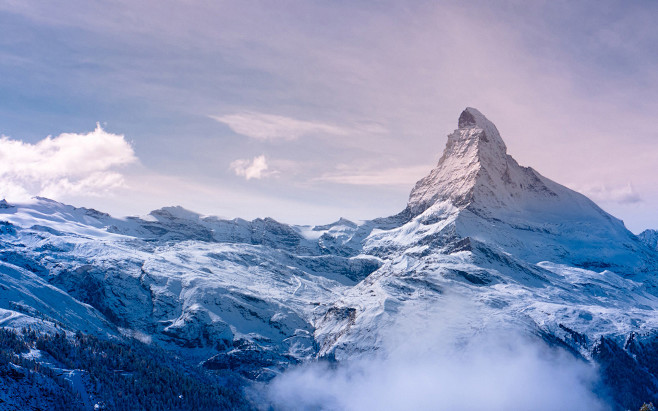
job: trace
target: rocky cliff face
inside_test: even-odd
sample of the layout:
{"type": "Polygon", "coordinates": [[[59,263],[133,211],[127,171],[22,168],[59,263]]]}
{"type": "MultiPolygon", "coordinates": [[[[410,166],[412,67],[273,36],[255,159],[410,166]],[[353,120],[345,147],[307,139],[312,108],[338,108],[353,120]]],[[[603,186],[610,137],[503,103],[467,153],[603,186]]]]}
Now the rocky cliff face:
{"type": "Polygon", "coordinates": [[[475,207],[482,204],[506,206],[505,192],[495,190],[495,185],[506,186],[498,183],[510,183],[509,167],[518,168],[518,164],[506,153],[507,148],[495,126],[474,108],[467,108],[460,116],[458,122],[459,128],[449,135],[447,144],[437,166],[424,178],[419,181],[412,190],[409,198],[408,207],[412,215],[418,215],[436,203],[442,201],[450,201],[454,206],[462,208],[475,207]]]}

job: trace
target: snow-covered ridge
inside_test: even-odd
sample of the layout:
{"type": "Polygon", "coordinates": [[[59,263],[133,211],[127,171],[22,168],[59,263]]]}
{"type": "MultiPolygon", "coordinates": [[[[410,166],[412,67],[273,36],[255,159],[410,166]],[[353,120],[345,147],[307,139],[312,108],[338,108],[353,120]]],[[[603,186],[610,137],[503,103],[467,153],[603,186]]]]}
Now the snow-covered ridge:
{"type": "Polygon", "coordinates": [[[638,235],[638,238],[648,246],[653,249],[658,251],[658,230],[647,229],[638,235]]]}
{"type": "MultiPolygon", "coordinates": [[[[271,219],[243,220],[224,220],[214,217],[204,217],[179,207],[169,207],[153,211],[146,218],[134,217],[118,219],[96,210],[76,208],[41,197],[28,204],[3,204],[0,212],[0,307],[9,311],[2,321],[2,326],[17,327],[44,322],[105,337],[135,336],[184,353],[200,361],[214,357],[213,364],[239,354],[246,349],[268,356],[270,371],[314,355],[312,317],[319,304],[330,302],[337,293],[361,280],[381,265],[380,258],[362,255],[354,243],[365,228],[343,219],[329,225],[312,228],[290,226],[271,219]]],[[[257,377],[261,371],[258,364],[244,364],[244,372],[257,377]]]]}

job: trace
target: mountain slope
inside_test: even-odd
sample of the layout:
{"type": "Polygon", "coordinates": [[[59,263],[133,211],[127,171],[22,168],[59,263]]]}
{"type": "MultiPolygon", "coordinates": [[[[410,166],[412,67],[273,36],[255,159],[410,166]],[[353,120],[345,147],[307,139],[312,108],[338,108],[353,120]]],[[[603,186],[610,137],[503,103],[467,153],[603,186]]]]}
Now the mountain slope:
{"type": "MultiPolygon", "coordinates": [[[[133,339],[161,348],[215,373],[231,372],[251,380],[269,381],[290,366],[322,357],[346,362],[396,349],[389,340],[413,340],[419,318],[465,317],[452,332],[456,342],[472,341],[487,325],[511,331],[505,338],[532,338],[566,351],[580,361],[598,363],[617,406],[630,407],[657,398],[658,318],[657,253],[589,199],[514,161],[495,126],[474,108],[464,110],[437,166],[412,189],[406,209],[397,215],[356,224],[344,218],[325,226],[289,226],[268,218],[251,221],[205,217],[179,207],[162,208],[142,217],[116,218],[96,210],[77,208],[39,197],[29,204],[0,204],[0,326],[19,330],[27,324],[48,333],[60,328],[124,342],[133,339]]],[[[651,245],[651,235],[643,235],[643,240],[651,245]]],[[[430,321],[426,329],[441,325],[430,321]]]]}
{"type": "Polygon", "coordinates": [[[267,379],[288,365],[312,357],[316,352],[310,320],[319,304],[330,302],[335,296],[381,266],[379,259],[346,251],[332,255],[320,242],[340,244],[341,239],[349,242],[349,233],[356,225],[345,220],[324,228],[293,227],[268,219],[251,221],[205,218],[181,208],[167,208],[155,211],[143,218],[116,219],[94,210],[76,208],[45,199],[36,199],[34,203],[22,205],[4,204],[0,216],[4,220],[0,237],[0,285],[5,290],[0,297],[0,308],[7,310],[3,323],[7,326],[23,317],[21,324],[32,323],[25,316],[34,315],[70,329],[100,336],[133,337],[160,345],[197,361],[213,360],[208,367],[218,367],[221,361],[229,361],[247,351],[253,359],[237,368],[247,376],[267,379]]]}
{"type": "Polygon", "coordinates": [[[639,234],[638,238],[643,242],[650,248],[658,251],[658,230],[654,230],[648,229],[639,234]]]}
{"type": "MultiPolygon", "coordinates": [[[[651,367],[651,361],[634,355],[627,350],[627,340],[633,336],[652,348],[658,332],[658,289],[656,285],[656,254],[625,228],[622,222],[609,215],[584,196],[549,180],[530,168],[522,167],[509,155],[494,125],[473,108],[467,108],[460,117],[458,129],[449,136],[445,151],[436,168],[412,189],[407,208],[400,215],[406,218],[398,227],[374,230],[364,241],[364,251],[386,260],[383,266],[339,298],[317,323],[316,338],[320,345],[320,354],[344,360],[372,353],[391,334],[404,333],[402,324],[413,322],[418,313],[431,312],[445,301],[458,301],[478,313],[470,323],[456,332],[456,340],[469,340],[489,321],[495,318],[497,328],[509,328],[564,348],[581,358],[606,364],[610,384],[626,379],[617,371],[622,363],[638,375],[651,367]]],[[[658,387],[653,376],[634,382],[647,400],[658,387]]],[[[617,400],[627,406],[641,404],[639,395],[617,400]]],[[[649,358],[658,353],[654,347],[649,358]]],[[[411,334],[399,338],[415,338],[411,334]]]]}

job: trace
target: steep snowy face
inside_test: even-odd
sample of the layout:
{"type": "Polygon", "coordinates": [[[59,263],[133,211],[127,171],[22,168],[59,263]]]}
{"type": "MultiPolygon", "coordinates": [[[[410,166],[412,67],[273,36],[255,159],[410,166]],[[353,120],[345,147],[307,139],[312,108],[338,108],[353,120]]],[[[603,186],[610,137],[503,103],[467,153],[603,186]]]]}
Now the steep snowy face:
{"type": "MultiPolygon", "coordinates": [[[[533,210],[541,213],[554,211],[562,200],[579,203],[591,203],[585,197],[547,179],[531,168],[520,166],[507,152],[507,148],[495,125],[477,110],[473,108],[467,108],[461,114],[458,121],[458,129],[448,136],[448,141],[443,154],[437,166],[424,178],[419,181],[411,192],[407,208],[413,216],[419,215],[438,202],[448,201],[460,209],[468,208],[480,215],[499,217],[524,211],[533,210]]],[[[581,213],[572,205],[561,210],[562,214],[581,213]]]]}
{"type": "Polygon", "coordinates": [[[437,166],[412,189],[406,211],[411,220],[408,224],[421,224],[422,231],[429,232],[428,222],[441,221],[443,236],[451,241],[462,239],[482,244],[531,262],[550,261],[572,264],[582,267],[595,267],[612,269],[626,274],[653,271],[656,267],[655,255],[631,233],[625,227],[621,221],[608,214],[586,197],[544,177],[531,168],[520,166],[507,152],[506,146],[494,124],[475,109],[469,107],[460,114],[457,129],[450,135],[444,152],[437,166]]]}
{"type": "Polygon", "coordinates": [[[474,108],[468,108],[461,113],[458,122],[458,129],[448,136],[448,141],[443,154],[438,164],[429,175],[419,181],[413,189],[410,195],[408,206],[413,215],[418,215],[435,203],[440,201],[449,200],[457,207],[464,207],[472,203],[478,191],[482,191],[482,187],[494,177],[502,178],[508,167],[507,162],[513,160],[507,156],[507,148],[494,124],[474,108]]]}

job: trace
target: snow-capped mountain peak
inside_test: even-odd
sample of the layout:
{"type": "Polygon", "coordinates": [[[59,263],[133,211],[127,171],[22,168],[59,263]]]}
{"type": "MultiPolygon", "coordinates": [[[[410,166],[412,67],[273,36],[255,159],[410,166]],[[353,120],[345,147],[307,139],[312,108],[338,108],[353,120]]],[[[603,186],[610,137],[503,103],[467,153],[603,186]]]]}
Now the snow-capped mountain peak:
{"type": "Polygon", "coordinates": [[[467,107],[461,114],[458,121],[458,129],[448,136],[447,144],[438,165],[424,178],[419,181],[411,192],[408,205],[412,215],[420,214],[436,202],[448,200],[454,205],[461,208],[469,206],[484,209],[494,207],[501,208],[509,208],[514,205],[512,199],[521,197],[520,192],[530,192],[541,193],[542,197],[555,195],[536,172],[530,168],[520,167],[514,159],[507,154],[507,148],[495,125],[476,109],[467,107]]]}
{"type": "Polygon", "coordinates": [[[495,125],[490,121],[480,112],[476,108],[467,107],[460,115],[458,122],[458,130],[478,129],[484,132],[475,134],[485,143],[489,143],[505,154],[507,149],[495,125]]]}
{"type": "Polygon", "coordinates": [[[459,116],[458,127],[449,137],[443,154],[435,168],[415,185],[410,195],[406,213],[412,220],[419,218],[426,227],[428,221],[441,222],[450,241],[475,241],[533,263],[544,261],[558,261],[584,267],[595,266],[614,269],[626,273],[654,270],[655,256],[626,229],[621,221],[608,214],[585,196],[546,178],[530,167],[522,167],[507,152],[506,146],[495,125],[476,109],[467,107],[459,116]]]}

